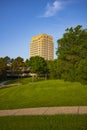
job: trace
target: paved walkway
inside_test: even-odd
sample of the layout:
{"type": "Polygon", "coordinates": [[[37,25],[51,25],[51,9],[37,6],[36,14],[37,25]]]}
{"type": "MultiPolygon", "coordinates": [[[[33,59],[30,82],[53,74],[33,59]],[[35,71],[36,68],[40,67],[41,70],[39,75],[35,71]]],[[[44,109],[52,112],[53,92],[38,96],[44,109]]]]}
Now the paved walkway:
{"type": "Polygon", "coordinates": [[[0,83],[0,87],[3,87],[5,84],[6,83],[9,81],[4,81],[0,83]]]}
{"type": "Polygon", "coordinates": [[[6,81],[5,81],[1,83],[0,84],[0,88],[7,87],[20,85],[20,83],[7,84],[6,86],[6,83],[10,80],[6,81]]]}
{"type": "Polygon", "coordinates": [[[10,116],[25,115],[48,115],[63,114],[87,114],[87,106],[70,106],[72,107],[68,106],[66,107],[48,107],[34,108],[29,108],[21,109],[7,110],[0,110],[0,116],[10,116]]]}

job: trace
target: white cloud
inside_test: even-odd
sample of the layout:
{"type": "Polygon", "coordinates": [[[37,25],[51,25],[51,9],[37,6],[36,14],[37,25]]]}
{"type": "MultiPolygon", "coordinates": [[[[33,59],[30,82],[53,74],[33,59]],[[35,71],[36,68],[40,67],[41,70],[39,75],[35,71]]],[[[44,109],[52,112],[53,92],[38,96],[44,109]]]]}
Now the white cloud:
{"type": "Polygon", "coordinates": [[[49,2],[46,7],[46,10],[43,16],[44,17],[50,17],[55,15],[62,7],[62,3],[60,1],[56,0],[51,4],[49,2]]]}

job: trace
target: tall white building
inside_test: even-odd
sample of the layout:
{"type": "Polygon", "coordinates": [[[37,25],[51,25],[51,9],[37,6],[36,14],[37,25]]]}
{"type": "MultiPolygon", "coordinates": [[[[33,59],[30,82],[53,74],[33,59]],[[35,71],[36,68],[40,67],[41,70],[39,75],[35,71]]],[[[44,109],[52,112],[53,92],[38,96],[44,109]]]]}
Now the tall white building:
{"type": "Polygon", "coordinates": [[[38,56],[42,57],[46,60],[53,60],[54,58],[54,48],[53,37],[49,35],[45,34],[40,34],[40,35],[32,37],[32,39],[30,45],[30,57],[34,56],[38,56]]]}

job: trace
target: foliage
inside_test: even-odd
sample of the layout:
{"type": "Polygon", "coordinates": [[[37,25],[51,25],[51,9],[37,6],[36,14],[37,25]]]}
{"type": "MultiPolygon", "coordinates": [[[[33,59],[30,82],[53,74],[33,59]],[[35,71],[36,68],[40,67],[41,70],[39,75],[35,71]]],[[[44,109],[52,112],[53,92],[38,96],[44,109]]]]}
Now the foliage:
{"type": "Polygon", "coordinates": [[[0,58],[0,80],[2,80],[6,79],[6,64],[3,58],[0,58]]]}
{"type": "Polygon", "coordinates": [[[6,64],[10,62],[11,58],[10,60],[10,57],[7,56],[3,58],[5,63],[6,63],[6,64]]]}
{"type": "Polygon", "coordinates": [[[55,59],[54,61],[47,61],[48,74],[48,78],[52,79],[56,79],[59,78],[60,79],[59,66],[59,61],[55,59]]]}
{"type": "Polygon", "coordinates": [[[29,67],[30,65],[30,63],[29,59],[26,59],[24,63],[25,65],[25,67],[29,67]]]}
{"type": "Polygon", "coordinates": [[[54,64],[54,61],[47,61],[48,74],[48,78],[52,79],[55,78],[54,64]]]}
{"type": "Polygon", "coordinates": [[[66,79],[64,80],[75,81],[82,81],[86,83],[87,79],[87,61],[86,63],[87,59],[87,31],[86,29],[82,29],[82,26],[79,25],[74,28],[70,27],[72,28],[67,28],[65,33],[64,34],[62,38],[57,41],[58,43],[58,48],[56,53],[58,57],[58,60],[60,60],[61,67],[58,69],[62,70],[61,69],[63,70],[61,74],[61,78],[66,79]],[[85,71],[81,69],[84,68],[85,68],[85,71]],[[84,75],[86,76],[84,79],[84,75]]]}
{"type": "Polygon", "coordinates": [[[84,84],[87,84],[87,56],[86,58],[81,60],[78,65],[77,72],[77,80],[84,84]]]}
{"type": "Polygon", "coordinates": [[[47,65],[45,59],[41,57],[37,56],[33,57],[31,57],[30,60],[30,71],[33,73],[37,73],[39,75],[37,76],[44,75],[45,75],[47,70],[47,65]]]}
{"type": "Polygon", "coordinates": [[[12,67],[11,65],[12,69],[12,73],[18,75],[18,77],[20,73],[21,75],[22,70],[21,72],[23,65],[24,67],[24,63],[23,58],[19,57],[17,57],[17,59],[16,57],[12,63],[12,67]]]}

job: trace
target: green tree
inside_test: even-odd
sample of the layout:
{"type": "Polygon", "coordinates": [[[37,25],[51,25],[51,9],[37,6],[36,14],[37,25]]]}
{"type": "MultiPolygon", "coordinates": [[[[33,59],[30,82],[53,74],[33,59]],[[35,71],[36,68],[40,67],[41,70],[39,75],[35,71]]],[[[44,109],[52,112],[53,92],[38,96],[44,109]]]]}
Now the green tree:
{"type": "MultiPolygon", "coordinates": [[[[79,25],[74,28],[70,27],[72,28],[67,28],[65,33],[64,34],[62,38],[57,41],[58,43],[58,48],[56,53],[58,57],[58,61],[59,59],[61,63],[59,63],[63,66],[61,66],[63,70],[63,72],[61,74],[61,78],[66,79],[64,80],[74,81],[78,79],[76,78],[80,75],[78,73],[79,72],[83,75],[84,75],[84,72],[80,71],[82,62],[80,62],[83,58],[86,59],[87,55],[87,31],[86,29],[82,29],[82,26],[79,25]],[[76,68],[79,68],[79,70],[78,69],[76,68]],[[77,72],[77,70],[79,71],[77,72]]],[[[85,66],[87,65],[85,61],[85,66]]],[[[83,80],[83,76],[82,77],[83,80]]],[[[87,71],[86,72],[87,74],[87,71]]]]}
{"type": "Polygon", "coordinates": [[[37,56],[33,56],[35,57],[31,57],[30,60],[30,71],[33,73],[37,73],[39,75],[37,76],[44,75],[45,75],[47,71],[47,66],[46,62],[44,58],[37,56]]]}
{"type": "Polygon", "coordinates": [[[2,80],[6,79],[6,64],[3,58],[0,58],[0,80],[2,80]]]}
{"type": "Polygon", "coordinates": [[[10,62],[11,58],[10,60],[10,57],[7,56],[3,58],[6,64],[10,62]]]}
{"type": "Polygon", "coordinates": [[[48,74],[48,78],[54,79],[59,78],[59,76],[58,73],[59,75],[58,70],[58,66],[59,68],[58,64],[58,60],[54,59],[56,60],[51,61],[47,61],[48,74]]]}
{"type": "Polygon", "coordinates": [[[22,72],[22,68],[24,67],[24,62],[23,58],[19,57],[17,57],[17,59],[16,57],[12,63],[12,72],[14,76],[14,74],[17,75],[19,78],[19,74],[20,76],[22,72]]]}
{"type": "Polygon", "coordinates": [[[25,63],[25,67],[29,67],[30,63],[29,59],[26,59],[24,63],[25,63]]]}
{"type": "Polygon", "coordinates": [[[81,60],[78,65],[77,72],[77,81],[79,81],[84,84],[87,84],[87,56],[86,58],[81,60]]]}
{"type": "Polygon", "coordinates": [[[55,78],[54,64],[54,61],[47,61],[48,74],[48,78],[52,79],[55,78]]]}

